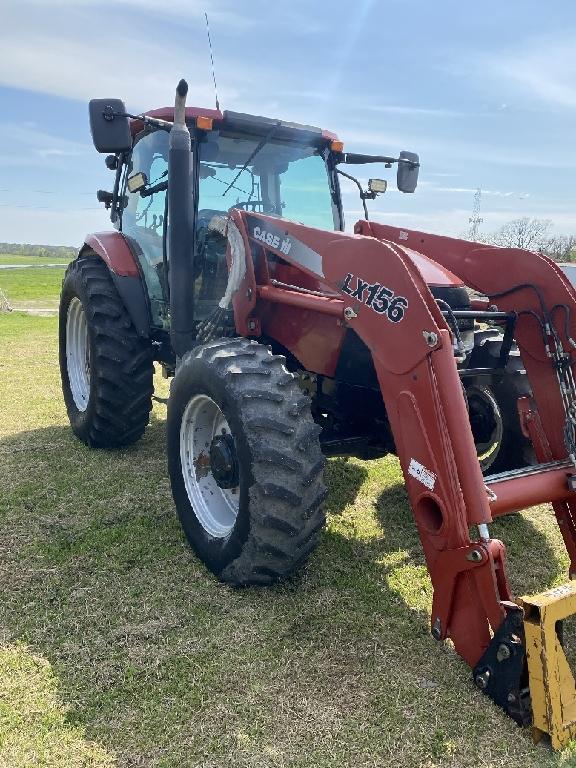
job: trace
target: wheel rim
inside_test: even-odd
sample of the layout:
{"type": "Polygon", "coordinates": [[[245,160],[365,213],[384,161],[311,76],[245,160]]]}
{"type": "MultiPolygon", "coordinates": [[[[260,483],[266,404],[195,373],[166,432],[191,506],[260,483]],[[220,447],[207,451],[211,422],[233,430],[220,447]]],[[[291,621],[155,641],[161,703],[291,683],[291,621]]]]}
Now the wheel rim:
{"type": "Polygon", "coordinates": [[[74,297],[71,301],[68,308],[66,328],[66,356],[67,370],[71,393],[76,407],[81,412],[85,411],[88,405],[90,390],[90,358],[87,320],[82,304],[78,298],[74,297]]]}
{"type": "MultiPolygon", "coordinates": [[[[232,433],[225,417],[219,407],[209,396],[200,394],[192,397],[188,403],[183,415],[180,431],[180,455],[183,478],[189,501],[199,522],[207,533],[216,538],[225,538],[235,526],[239,508],[239,484],[232,487],[221,487],[224,482],[220,465],[217,473],[220,483],[216,478],[211,467],[216,447],[224,436],[228,436],[234,446],[232,433]]],[[[228,478],[238,476],[231,473],[228,478]]]]}
{"type": "Polygon", "coordinates": [[[466,391],[469,406],[470,420],[478,457],[483,471],[485,471],[494,463],[501,448],[504,432],[502,415],[496,400],[490,389],[471,386],[466,391]]]}

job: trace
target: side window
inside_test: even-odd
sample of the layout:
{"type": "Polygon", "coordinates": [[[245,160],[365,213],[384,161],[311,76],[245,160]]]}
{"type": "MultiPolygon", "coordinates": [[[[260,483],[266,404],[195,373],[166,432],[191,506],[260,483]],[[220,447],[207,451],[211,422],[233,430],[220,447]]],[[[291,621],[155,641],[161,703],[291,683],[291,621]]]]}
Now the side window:
{"type": "Polygon", "coordinates": [[[223,162],[218,159],[221,153],[216,144],[208,142],[200,145],[199,182],[199,194],[195,233],[196,239],[195,274],[195,315],[200,321],[210,316],[225,292],[228,280],[228,269],[226,261],[227,239],[210,225],[214,216],[227,216],[229,209],[239,197],[247,198],[250,193],[241,191],[242,185],[233,185],[229,195],[223,195],[228,185],[233,182],[238,170],[235,159],[225,157],[223,162]]]}
{"type": "MultiPolygon", "coordinates": [[[[157,233],[161,233],[165,214],[165,192],[158,192],[146,198],[136,195],[137,199],[137,205],[135,215],[136,224],[140,227],[157,233]]],[[[155,153],[152,159],[148,175],[148,180],[150,185],[154,185],[161,181],[167,177],[167,161],[163,155],[155,153]]]]}
{"type": "MultiPolygon", "coordinates": [[[[165,191],[156,192],[148,197],[142,197],[139,192],[131,193],[125,188],[126,204],[122,217],[122,231],[127,238],[140,263],[146,284],[151,306],[153,324],[161,326],[166,323],[166,298],[163,251],[163,241],[166,195],[165,191]]],[[[150,185],[156,184],[166,178],[168,166],[168,134],[164,131],[156,131],[144,136],[135,144],[127,174],[127,178],[139,172],[145,173],[150,185]]]]}

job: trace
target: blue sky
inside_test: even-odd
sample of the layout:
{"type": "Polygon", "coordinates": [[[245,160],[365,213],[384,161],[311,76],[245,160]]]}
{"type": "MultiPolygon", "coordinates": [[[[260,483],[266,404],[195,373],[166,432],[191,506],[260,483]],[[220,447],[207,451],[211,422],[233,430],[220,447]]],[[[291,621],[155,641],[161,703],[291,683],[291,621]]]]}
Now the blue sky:
{"type": "MultiPolygon", "coordinates": [[[[420,186],[414,195],[401,195],[392,183],[388,192],[370,205],[372,219],[458,236],[467,230],[476,186],[482,188],[483,231],[493,230],[514,217],[533,216],[552,219],[556,232],[576,233],[573,180],[576,163],[576,4],[572,0],[465,3],[460,0],[334,0],[330,3],[199,0],[2,0],[0,43],[0,241],[80,245],[87,231],[109,228],[110,223],[95,199],[96,188],[111,188],[111,175],[91,146],[86,106],[90,97],[120,97],[135,112],[171,103],[177,80],[184,75],[190,83],[189,104],[214,105],[203,12],[207,9],[210,19],[221,107],[319,125],[337,132],[349,151],[392,154],[406,148],[421,154],[420,186]]],[[[357,195],[347,187],[345,197],[348,227],[361,215],[357,195]]],[[[369,172],[390,177],[391,172],[373,165],[369,172]]]]}

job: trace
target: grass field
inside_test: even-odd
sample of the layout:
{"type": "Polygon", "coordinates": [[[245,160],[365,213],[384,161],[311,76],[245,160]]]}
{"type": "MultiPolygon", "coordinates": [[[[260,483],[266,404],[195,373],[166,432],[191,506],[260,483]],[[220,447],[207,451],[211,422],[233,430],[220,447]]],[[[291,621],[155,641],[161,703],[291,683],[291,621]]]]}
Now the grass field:
{"type": "MultiPolygon", "coordinates": [[[[0,316],[1,375],[0,474],[0,768],[203,767],[277,768],[476,767],[544,768],[573,764],[569,752],[556,757],[544,745],[533,746],[529,731],[519,729],[473,687],[469,670],[448,644],[436,644],[429,635],[431,588],[395,458],[369,462],[332,460],[328,463],[328,526],[307,568],[289,583],[272,589],[233,590],[217,582],[190,551],[175,518],[164,458],[164,408],[157,404],[144,439],[132,449],[92,452],[72,437],[60,396],[56,354],[57,320],[12,314],[0,316]]],[[[516,594],[543,588],[564,579],[566,564],[560,537],[546,507],[495,522],[491,530],[508,544],[510,574],[516,594]]]]}
{"type": "Polygon", "coordinates": [[[55,257],[39,257],[17,254],[0,254],[0,265],[11,264],[59,264],[57,263],[68,264],[68,259],[55,257]]]}
{"type": "MultiPolygon", "coordinates": [[[[64,273],[64,268],[48,268],[35,268],[0,270],[0,289],[7,297],[13,309],[57,308],[61,285],[64,273]]],[[[29,263],[35,263],[40,260],[29,260],[29,263]]]]}

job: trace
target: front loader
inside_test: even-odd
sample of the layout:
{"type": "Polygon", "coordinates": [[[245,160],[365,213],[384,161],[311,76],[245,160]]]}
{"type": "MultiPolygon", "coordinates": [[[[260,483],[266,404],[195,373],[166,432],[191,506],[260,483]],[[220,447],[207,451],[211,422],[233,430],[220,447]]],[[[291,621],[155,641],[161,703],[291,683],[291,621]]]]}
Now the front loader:
{"type": "Polygon", "coordinates": [[[185,107],[187,84],[180,82],[174,107],[130,116],[119,100],[101,99],[90,102],[92,139],[116,177],[113,191],[97,193],[109,210],[116,231],[90,235],[64,278],[60,314],[60,359],[64,397],[74,433],[90,446],[105,448],[132,443],[144,433],[152,403],[154,360],[173,378],[168,401],[167,453],[173,497],[185,534],[198,556],[222,580],[232,585],[269,584],[293,574],[317,544],[324,521],[324,456],[398,456],[434,590],[430,632],[437,642],[449,638],[473,671],[474,683],[520,724],[533,724],[536,734],[549,733],[556,748],[576,734],[576,687],[567,667],[557,623],[576,610],[576,590],[570,584],[536,597],[515,600],[507,582],[504,543],[491,537],[489,526],[495,517],[551,501],[570,559],[570,576],[576,575],[576,387],[572,373],[576,331],[576,292],[561,271],[545,256],[517,249],[503,249],[369,222],[366,201],[386,189],[383,180],[371,180],[367,191],[343,166],[378,162],[397,166],[397,187],[407,194],[416,188],[419,157],[404,151],[398,158],[347,153],[335,135],[313,127],[237,113],[185,107]],[[358,186],[367,217],[346,234],[339,176],[351,178],[358,186]]]}

